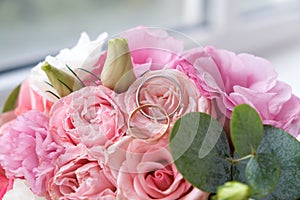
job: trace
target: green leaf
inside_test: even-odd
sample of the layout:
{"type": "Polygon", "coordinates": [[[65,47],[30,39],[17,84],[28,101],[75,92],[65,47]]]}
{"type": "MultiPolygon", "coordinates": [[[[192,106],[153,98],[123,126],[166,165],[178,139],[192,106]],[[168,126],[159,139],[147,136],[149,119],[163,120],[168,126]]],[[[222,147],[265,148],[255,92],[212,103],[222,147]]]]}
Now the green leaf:
{"type": "Polygon", "coordinates": [[[177,120],[171,132],[169,143],[170,150],[174,161],[177,168],[186,180],[196,187],[204,191],[215,193],[219,185],[221,185],[230,180],[230,172],[231,164],[225,159],[230,157],[230,149],[226,134],[218,122],[209,115],[202,113],[190,113],[177,120]],[[209,148],[203,143],[209,144],[213,144],[213,147],[209,148]]]}
{"type": "Polygon", "coordinates": [[[277,159],[274,155],[265,153],[260,153],[255,156],[256,157],[251,158],[247,165],[246,170],[246,178],[249,185],[251,189],[253,196],[259,198],[267,195],[272,192],[279,181],[280,173],[281,173],[279,161],[277,159]]]}
{"type": "Polygon", "coordinates": [[[230,122],[230,132],[232,141],[235,149],[240,156],[245,156],[253,153],[253,151],[257,149],[262,139],[263,133],[263,125],[261,120],[258,114],[255,109],[246,104],[242,104],[235,107],[232,113],[232,116],[230,122]]]}
{"type": "Polygon", "coordinates": [[[21,85],[18,85],[17,87],[12,90],[12,92],[11,92],[6,100],[2,110],[2,113],[7,112],[14,109],[16,105],[16,102],[18,98],[21,85]]]}
{"type": "Polygon", "coordinates": [[[281,170],[281,174],[279,182],[273,192],[268,196],[264,199],[270,200],[287,199],[292,200],[296,199],[300,199],[300,188],[299,190],[300,182],[300,143],[294,138],[289,134],[282,130],[271,126],[265,126],[263,139],[258,149],[258,152],[263,153],[268,153],[274,155],[280,163],[281,170]]]}
{"type": "Polygon", "coordinates": [[[51,83],[59,95],[61,97],[62,97],[66,96],[74,91],[81,89],[83,86],[81,82],[76,79],[76,78],[69,74],[52,66],[48,63],[46,62],[42,67],[42,69],[46,74],[51,83]]]}

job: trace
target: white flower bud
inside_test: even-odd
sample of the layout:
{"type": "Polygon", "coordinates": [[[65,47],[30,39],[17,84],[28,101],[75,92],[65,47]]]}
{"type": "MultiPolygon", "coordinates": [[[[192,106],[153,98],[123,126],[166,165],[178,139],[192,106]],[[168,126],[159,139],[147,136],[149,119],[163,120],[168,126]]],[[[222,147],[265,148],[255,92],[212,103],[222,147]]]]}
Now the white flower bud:
{"type": "Polygon", "coordinates": [[[101,80],[103,85],[119,93],[126,91],[131,84],[133,83],[136,78],[133,69],[133,65],[132,63],[128,45],[127,40],[123,38],[117,38],[111,39],[108,43],[108,49],[107,56],[101,75],[101,80]]]}

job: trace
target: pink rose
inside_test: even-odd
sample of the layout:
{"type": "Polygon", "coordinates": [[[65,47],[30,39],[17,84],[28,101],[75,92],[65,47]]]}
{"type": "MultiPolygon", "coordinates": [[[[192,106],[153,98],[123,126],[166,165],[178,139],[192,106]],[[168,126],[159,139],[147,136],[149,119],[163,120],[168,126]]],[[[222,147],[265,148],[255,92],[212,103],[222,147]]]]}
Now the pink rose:
{"type": "Polygon", "coordinates": [[[26,80],[22,83],[19,94],[17,108],[16,106],[15,112],[17,116],[22,114],[30,110],[38,110],[46,114],[50,111],[50,109],[53,104],[53,103],[47,100],[43,97],[41,96],[37,93],[30,87],[29,80],[26,80]]]}
{"type": "Polygon", "coordinates": [[[138,79],[129,87],[128,91],[120,95],[118,101],[121,108],[125,108],[124,111],[126,113],[130,113],[138,107],[136,99],[136,93],[138,92],[138,88],[140,87],[139,98],[140,105],[149,104],[158,105],[164,109],[167,113],[171,115],[172,122],[187,113],[199,111],[200,112],[211,113],[211,105],[209,100],[204,96],[200,92],[195,85],[185,74],[173,69],[166,69],[162,70],[150,71],[138,79]]]}
{"type": "Polygon", "coordinates": [[[198,88],[212,99],[216,99],[219,104],[220,110],[229,118],[233,109],[237,105],[245,103],[250,105],[256,109],[260,115],[264,124],[272,125],[283,129],[291,134],[295,137],[300,133],[300,99],[292,94],[291,87],[284,83],[277,80],[277,75],[273,67],[270,62],[262,58],[247,54],[241,54],[237,55],[232,52],[224,50],[219,50],[213,47],[206,47],[203,49],[194,49],[187,52],[184,55],[177,63],[177,68],[185,73],[194,80],[198,88]]]}
{"type": "Polygon", "coordinates": [[[11,122],[1,130],[2,133],[0,137],[0,162],[8,178],[25,178],[28,182],[32,191],[38,195],[47,195],[47,190],[46,186],[49,179],[52,177],[56,159],[63,150],[63,148],[54,143],[48,131],[48,118],[40,112],[35,110],[33,110],[19,116],[16,120],[11,122]]]}
{"type": "Polygon", "coordinates": [[[105,146],[115,141],[121,136],[125,134],[126,126],[123,116],[118,105],[115,103],[116,95],[113,91],[103,86],[88,86],[61,99],[55,103],[50,113],[50,125],[51,133],[58,136],[63,143],[70,143],[75,146],[79,143],[83,143],[89,150],[89,152],[94,158],[101,159],[102,151],[105,150],[105,146]]]}
{"type": "Polygon", "coordinates": [[[49,192],[52,199],[59,200],[67,199],[70,200],[93,200],[104,199],[111,200],[115,199],[115,187],[107,176],[110,175],[99,164],[97,160],[89,158],[86,150],[80,143],[78,146],[74,146],[67,149],[66,153],[61,155],[57,161],[57,166],[53,177],[49,183],[49,192]]]}
{"type": "Polygon", "coordinates": [[[5,175],[5,174],[4,170],[0,167],[0,199],[2,199],[5,194],[8,190],[12,189],[13,185],[13,181],[14,183],[13,179],[8,179],[5,175]]]}
{"type": "Polygon", "coordinates": [[[207,199],[208,194],[196,189],[183,179],[182,175],[178,172],[174,164],[170,153],[167,147],[167,143],[164,139],[154,143],[150,143],[127,136],[126,136],[108,148],[107,163],[106,163],[112,170],[112,174],[117,183],[117,198],[122,199],[147,200],[152,199],[170,200],[179,199],[207,199]]]}
{"type": "Polygon", "coordinates": [[[120,37],[126,38],[128,41],[131,57],[132,55],[132,61],[134,66],[134,70],[137,77],[138,77],[142,74],[148,70],[156,70],[161,69],[172,68],[172,63],[177,60],[180,54],[184,48],[184,44],[182,41],[178,40],[173,37],[169,36],[167,32],[163,30],[155,29],[151,29],[143,27],[138,27],[122,33],[120,37]]]}

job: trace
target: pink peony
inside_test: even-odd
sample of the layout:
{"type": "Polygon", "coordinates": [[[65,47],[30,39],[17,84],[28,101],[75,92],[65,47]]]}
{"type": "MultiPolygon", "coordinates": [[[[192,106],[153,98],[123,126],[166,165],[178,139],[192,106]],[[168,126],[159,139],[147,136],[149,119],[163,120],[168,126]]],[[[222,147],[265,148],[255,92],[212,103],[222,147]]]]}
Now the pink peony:
{"type": "Polygon", "coordinates": [[[193,82],[184,74],[176,70],[170,69],[166,69],[164,70],[150,71],[138,79],[129,87],[128,91],[120,95],[118,101],[118,103],[122,109],[123,108],[125,113],[130,113],[138,107],[136,99],[136,94],[139,87],[143,84],[141,88],[139,97],[140,105],[149,104],[158,105],[166,110],[167,113],[170,114],[174,112],[174,114],[170,116],[173,122],[177,119],[187,113],[199,111],[200,112],[211,113],[211,106],[210,102],[206,97],[201,94],[193,82]],[[148,78],[153,76],[157,78],[147,80],[148,78]],[[180,96],[182,96],[182,101],[180,101],[180,96]]]}
{"type": "Polygon", "coordinates": [[[126,136],[108,148],[107,163],[106,163],[112,170],[112,174],[117,184],[117,198],[122,199],[146,200],[153,199],[169,200],[178,199],[207,199],[208,194],[192,187],[188,182],[184,180],[181,174],[177,170],[174,164],[169,151],[167,148],[167,142],[163,140],[153,143],[148,143],[141,140],[131,138],[131,137],[126,136]]]}
{"type": "Polygon", "coordinates": [[[59,200],[67,199],[70,200],[96,200],[100,199],[107,200],[111,200],[115,199],[115,187],[107,176],[110,174],[100,166],[97,160],[89,158],[86,150],[80,143],[79,145],[71,147],[67,149],[66,153],[60,156],[57,161],[57,166],[53,177],[49,183],[49,192],[52,199],[59,200]]]}
{"type": "Polygon", "coordinates": [[[126,126],[123,115],[120,111],[119,107],[115,102],[116,94],[109,89],[103,86],[88,86],[78,91],[74,92],[55,103],[50,113],[50,126],[51,132],[55,137],[58,136],[60,141],[66,145],[66,143],[74,145],[81,143],[85,145],[89,150],[89,152],[94,158],[101,159],[102,151],[105,150],[105,146],[113,142],[121,136],[125,134],[126,126]]]}
{"type": "Polygon", "coordinates": [[[250,105],[256,109],[260,115],[264,124],[272,125],[283,129],[291,134],[295,137],[300,133],[300,99],[292,94],[291,87],[284,83],[277,80],[277,75],[273,67],[270,62],[262,58],[247,54],[241,54],[237,55],[232,52],[224,50],[219,50],[213,47],[206,47],[203,49],[194,49],[186,52],[176,64],[177,69],[187,74],[196,84],[200,90],[204,92],[211,99],[216,99],[220,110],[229,118],[233,109],[237,105],[245,103],[250,105]]]}
{"type": "Polygon", "coordinates": [[[11,122],[1,130],[2,133],[0,137],[0,162],[8,178],[23,178],[27,180],[33,192],[38,195],[47,195],[47,187],[46,187],[48,180],[52,177],[56,159],[63,150],[63,148],[54,143],[48,131],[48,118],[40,112],[35,110],[31,110],[24,114],[19,116],[16,120],[11,122]]]}

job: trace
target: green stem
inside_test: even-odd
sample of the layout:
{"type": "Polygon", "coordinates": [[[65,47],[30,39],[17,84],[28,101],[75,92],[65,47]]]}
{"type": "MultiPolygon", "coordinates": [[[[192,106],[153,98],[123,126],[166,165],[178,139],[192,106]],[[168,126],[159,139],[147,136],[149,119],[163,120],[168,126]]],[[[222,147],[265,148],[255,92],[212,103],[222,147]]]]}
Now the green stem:
{"type": "Polygon", "coordinates": [[[253,154],[250,154],[248,155],[238,159],[227,158],[225,159],[232,163],[237,163],[241,161],[245,160],[254,156],[253,154]]]}

